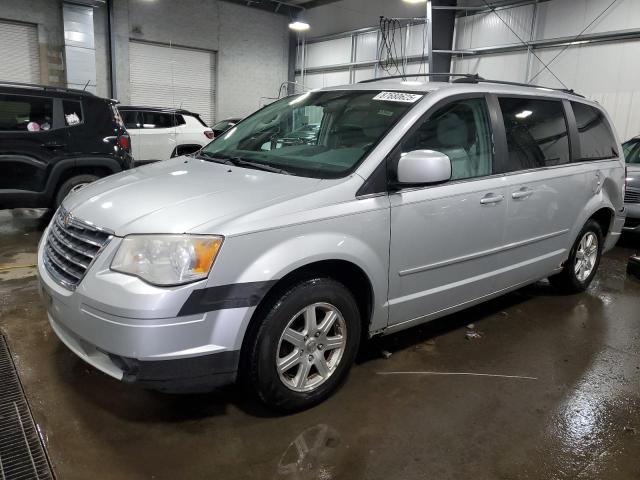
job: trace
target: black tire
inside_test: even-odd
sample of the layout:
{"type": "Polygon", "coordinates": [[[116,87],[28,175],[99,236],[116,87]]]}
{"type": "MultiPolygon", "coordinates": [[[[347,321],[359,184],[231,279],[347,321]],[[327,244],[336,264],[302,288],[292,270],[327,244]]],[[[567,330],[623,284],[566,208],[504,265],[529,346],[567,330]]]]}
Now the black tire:
{"type": "Polygon", "coordinates": [[[570,252],[569,257],[564,266],[561,272],[549,278],[550,283],[561,292],[570,294],[583,292],[587,289],[595,276],[601,259],[603,244],[603,234],[599,223],[592,219],[590,219],[580,232],[570,252]],[[580,279],[576,272],[578,251],[582,240],[589,233],[593,234],[597,239],[597,254],[590,273],[586,278],[580,279]]]}
{"type": "MultiPolygon", "coordinates": [[[[287,413],[309,408],[328,398],[341,384],[346,378],[358,351],[361,333],[361,319],[357,303],[349,290],[342,284],[332,279],[321,277],[302,281],[289,288],[279,298],[275,299],[264,309],[256,327],[248,339],[244,352],[242,377],[245,385],[259,400],[272,409],[287,413]],[[296,315],[307,307],[318,303],[323,303],[336,308],[343,320],[342,324],[346,329],[346,345],[342,351],[342,355],[325,379],[313,365],[308,378],[314,378],[321,383],[309,391],[296,391],[286,385],[281,378],[276,365],[276,359],[282,353],[281,336],[293,318],[301,318],[296,315]]],[[[300,366],[292,368],[302,368],[302,362],[311,361],[311,355],[313,336],[305,343],[310,350],[300,354],[300,366]]],[[[332,353],[328,350],[317,354],[331,357],[332,353]]],[[[293,354],[297,348],[291,348],[293,354]]]]}
{"type": "Polygon", "coordinates": [[[68,179],[60,185],[54,197],[54,208],[58,208],[64,199],[71,191],[71,190],[80,185],[90,183],[95,181],[99,179],[99,177],[94,175],[86,174],[80,174],[72,177],[68,179]]]}

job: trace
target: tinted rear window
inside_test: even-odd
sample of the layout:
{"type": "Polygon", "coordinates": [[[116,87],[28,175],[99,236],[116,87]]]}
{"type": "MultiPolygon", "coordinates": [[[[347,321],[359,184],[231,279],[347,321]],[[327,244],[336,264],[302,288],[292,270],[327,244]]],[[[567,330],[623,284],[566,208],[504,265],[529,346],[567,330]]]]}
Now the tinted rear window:
{"type": "Polygon", "coordinates": [[[614,158],[618,156],[618,149],[611,129],[603,113],[600,109],[580,103],[572,102],[572,106],[576,120],[581,150],[580,160],[596,160],[610,158],[614,158]]]}
{"type": "Polygon", "coordinates": [[[0,95],[0,130],[5,131],[15,131],[34,132],[51,130],[53,121],[53,101],[49,98],[24,96],[18,95],[0,95]]]}
{"type": "Polygon", "coordinates": [[[521,98],[503,98],[498,99],[502,111],[506,134],[509,158],[506,171],[523,170],[565,164],[570,162],[568,131],[562,102],[554,100],[544,100],[521,98]]]}

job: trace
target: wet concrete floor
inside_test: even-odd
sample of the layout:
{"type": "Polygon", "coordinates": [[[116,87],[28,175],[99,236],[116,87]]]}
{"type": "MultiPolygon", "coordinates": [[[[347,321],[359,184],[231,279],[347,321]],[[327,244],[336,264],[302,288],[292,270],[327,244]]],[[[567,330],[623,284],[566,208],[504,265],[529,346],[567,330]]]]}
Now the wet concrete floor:
{"type": "Polygon", "coordinates": [[[640,281],[625,276],[627,256],[640,249],[639,237],[623,237],[619,246],[605,257],[596,280],[586,294],[559,297],[543,282],[464,312],[366,345],[345,386],[329,400],[314,409],[287,417],[275,416],[231,388],[211,394],[182,396],[159,394],[120,384],[86,365],[60,343],[47,325],[45,312],[38,296],[34,268],[36,247],[45,221],[36,210],[0,211],[0,328],[7,338],[58,479],[171,479],[186,478],[255,479],[640,479],[640,281]],[[448,375],[463,372],[501,376],[448,375]],[[438,372],[442,375],[388,372],[438,372]],[[393,354],[385,359],[382,350],[393,354]]]}

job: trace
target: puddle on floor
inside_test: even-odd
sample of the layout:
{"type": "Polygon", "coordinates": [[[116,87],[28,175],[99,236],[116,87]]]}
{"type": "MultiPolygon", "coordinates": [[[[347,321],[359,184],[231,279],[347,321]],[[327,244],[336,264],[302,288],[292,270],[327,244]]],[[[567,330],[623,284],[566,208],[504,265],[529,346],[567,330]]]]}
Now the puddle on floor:
{"type": "Polygon", "coordinates": [[[0,263],[0,281],[6,281],[26,278],[36,276],[37,253],[17,253],[11,257],[7,262],[0,263]]]}

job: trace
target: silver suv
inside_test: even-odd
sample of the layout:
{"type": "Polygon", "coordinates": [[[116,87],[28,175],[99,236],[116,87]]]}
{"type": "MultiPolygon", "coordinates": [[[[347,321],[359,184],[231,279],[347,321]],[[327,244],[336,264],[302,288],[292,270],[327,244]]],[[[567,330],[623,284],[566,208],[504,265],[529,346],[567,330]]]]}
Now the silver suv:
{"type": "Polygon", "coordinates": [[[138,168],[97,181],[68,196],[43,235],[38,254],[38,269],[52,329],[73,352],[96,368],[117,379],[165,391],[202,390],[239,380],[270,407],[287,412],[308,407],[328,397],[345,378],[363,338],[399,331],[473,305],[546,277],[563,292],[582,292],[594,278],[602,253],[615,246],[624,222],[624,158],[607,113],[598,105],[572,93],[465,78],[465,82],[436,83],[394,79],[319,90],[276,101],[239,123],[196,154],[138,168]],[[284,142],[307,125],[317,125],[313,137],[301,142],[284,142]]]}

